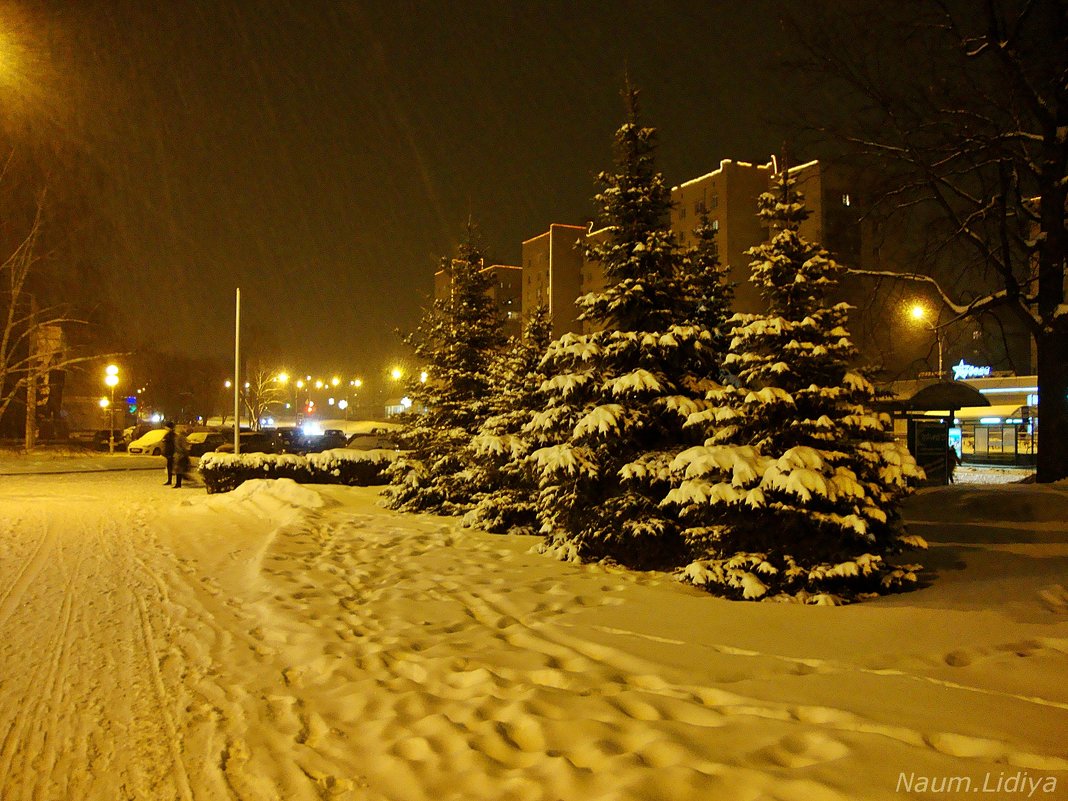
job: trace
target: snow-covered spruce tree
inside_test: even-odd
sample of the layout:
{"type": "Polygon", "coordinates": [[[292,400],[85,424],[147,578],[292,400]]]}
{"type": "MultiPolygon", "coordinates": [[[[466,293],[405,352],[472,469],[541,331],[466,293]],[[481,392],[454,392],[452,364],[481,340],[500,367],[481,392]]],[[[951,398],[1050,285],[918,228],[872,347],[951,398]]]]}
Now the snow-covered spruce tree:
{"type": "Polygon", "coordinates": [[[541,363],[551,338],[551,322],[545,305],[538,305],[526,318],[522,335],[499,352],[491,368],[490,413],[471,442],[469,457],[472,484],[477,488],[474,508],[464,516],[463,524],[496,533],[515,533],[534,534],[537,530],[537,486],[525,461],[529,448],[528,438],[523,434],[522,428],[540,407],[538,389],[546,377],[541,371],[541,363]]]}
{"type": "Polygon", "coordinates": [[[668,465],[679,449],[694,442],[682,428],[688,414],[700,409],[716,365],[709,332],[693,323],[686,282],[680,277],[680,250],[669,227],[670,195],[654,164],[655,132],[638,124],[637,93],[628,86],[626,94],[628,117],[615,136],[616,173],[600,173],[598,202],[607,236],[587,249],[586,257],[602,264],[608,288],[579,299],[580,318],[597,331],[585,335],[568,334],[550,344],[542,368],[547,377],[541,387],[541,407],[524,429],[532,449],[528,458],[539,481],[538,519],[547,538],[543,548],[557,557],[576,560],[612,559],[632,567],[679,565],[684,544],[671,513],[658,505],[669,488],[668,465]]]}
{"type": "Polygon", "coordinates": [[[501,322],[492,298],[487,294],[492,277],[482,272],[483,256],[476,230],[469,223],[465,240],[459,247],[456,259],[442,259],[442,268],[450,272],[451,290],[447,298],[435,300],[416,330],[405,338],[426,375],[407,379],[405,389],[414,409],[426,411],[409,415],[402,439],[409,454],[389,468],[390,484],[384,493],[390,509],[458,515],[468,509],[475,491],[464,455],[472,438],[489,413],[489,367],[503,341],[501,322]]]}
{"type": "Polygon", "coordinates": [[[734,599],[789,595],[810,601],[838,600],[894,590],[915,581],[915,566],[893,567],[884,558],[908,546],[923,546],[922,540],[904,536],[896,509],[911,479],[922,475],[907,450],[892,439],[889,417],[872,409],[877,393],[863,371],[851,366],[858,357],[847,330],[848,305],[828,305],[827,298],[843,270],[821,247],[802,238],[797,231],[807,212],[788,172],[776,176],[774,190],[759,198],[759,214],[775,234],[769,243],[750,249],[752,278],[768,305],[767,315],[735,315],[726,366],[741,384],[710,391],[711,408],[692,414],[688,424],[704,430],[706,443],[682,452],[671,465],[677,483],[664,501],[686,524],[685,538],[702,557],[683,570],[684,579],[734,599]]]}
{"type": "Polygon", "coordinates": [[[730,267],[720,262],[716,238],[717,231],[707,214],[702,214],[694,232],[697,242],[682,256],[681,273],[687,298],[688,316],[683,322],[708,330],[712,337],[712,350],[718,356],[727,350],[728,319],[733,315],[734,285],[729,279],[730,267]]]}

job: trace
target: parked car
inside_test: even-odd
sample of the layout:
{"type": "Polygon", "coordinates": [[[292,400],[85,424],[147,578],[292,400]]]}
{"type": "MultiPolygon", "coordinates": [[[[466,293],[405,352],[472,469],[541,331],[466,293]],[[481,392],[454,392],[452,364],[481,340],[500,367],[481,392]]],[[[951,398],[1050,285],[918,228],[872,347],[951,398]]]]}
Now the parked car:
{"type": "Polygon", "coordinates": [[[162,455],[162,441],[167,429],[163,428],[151,430],[139,438],[130,443],[127,447],[127,452],[131,454],[137,454],[162,455]]]}
{"type": "Polygon", "coordinates": [[[303,443],[303,453],[316,453],[335,448],[341,448],[346,447],[347,441],[347,437],[342,430],[334,429],[327,429],[320,435],[310,435],[305,437],[303,443]]]}
{"type": "Polygon", "coordinates": [[[111,432],[105,430],[71,432],[69,439],[70,444],[97,450],[109,450],[109,439],[113,434],[116,449],[125,449],[126,441],[123,430],[115,430],[111,432]]]}
{"type": "MultiPolygon", "coordinates": [[[[253,453],[278,453],[283,452],[283,444],[277,432],[242,432],[239,436],[240,454],[253,453]]],[[[221,453],[234,453],[232,435],[228,440],[217,447],[215,451],[221,453]]]]}
{"type": "Polygon", "coordinates": [[[305,438],[303,432],[297,428],[279,428],[274,431],[279,448],[279,452],[298,454],[304,453],[304,444],[305,438]]]}
{"type": "Polygon", "coordinates": [[[349,437],[346,443],[345,447],[358,450],[373,450],[378,449],[395,450],[399,450],[400,446],[397,439],[381,433],[360,434],[358,433],[349,437]]]}
{"type": "Polygon", "coordinates": [[[198,457],[208,452],[214,451],[224,444],[230,442],[232,447],[232,435],[227,435],[220,432],[203,431],[190,433],[187,437],[190,446],[189,453],[191,457],[198,457]]]}

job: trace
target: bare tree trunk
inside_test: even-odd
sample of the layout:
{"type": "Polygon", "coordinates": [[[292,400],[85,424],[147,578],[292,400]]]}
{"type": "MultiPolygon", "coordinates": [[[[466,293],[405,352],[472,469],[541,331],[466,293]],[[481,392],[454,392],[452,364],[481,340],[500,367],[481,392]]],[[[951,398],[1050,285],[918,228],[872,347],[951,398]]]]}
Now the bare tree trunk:
{"type": "Polygon", "coordinates": [[[37,424],[36,423],[37,389],[39,358],[39,354],[35,351],[39,345],[35,334],[38,312],[37,299],[31,295],[30,299],[31,311],[30,309],[28,346],[30,351],[27,361],[28,372],[26,386],[25,435],[24,439],[25,449],[30,452],[36,445],[37,424]]]}
{"type": "Polygon", "coordinates": [[[1041,378],[1038,405],[1038,440],[1036,480],[1041,483],[1057,481],[1068,475],[1068,370],[1068,318],[1061,316],[1058,325],[1036,337],[1038,368],[1038,374],[1041,378]]]}

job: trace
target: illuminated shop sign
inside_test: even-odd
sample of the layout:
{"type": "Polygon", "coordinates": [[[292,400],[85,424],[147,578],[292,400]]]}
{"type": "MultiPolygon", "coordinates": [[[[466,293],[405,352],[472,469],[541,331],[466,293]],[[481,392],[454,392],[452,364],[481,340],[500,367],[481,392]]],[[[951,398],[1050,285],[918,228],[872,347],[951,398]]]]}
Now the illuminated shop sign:
{"type": "Polygon", "coordinates": [[[991,376],[992,368],[989,366],[979,366],[968,364],[963,359],[957,364],[952,366],[954,380],[961,381],[973,378],[984,378],[991,376]]]}

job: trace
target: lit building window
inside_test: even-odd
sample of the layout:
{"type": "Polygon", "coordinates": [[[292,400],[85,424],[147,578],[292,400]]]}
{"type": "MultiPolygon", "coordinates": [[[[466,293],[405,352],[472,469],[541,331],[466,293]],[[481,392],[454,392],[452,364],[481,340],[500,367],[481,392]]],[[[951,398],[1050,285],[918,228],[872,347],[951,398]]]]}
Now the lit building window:
{"type": "Polygon", "coordinates": [[[842,195],[842,205],[847,207],[851,206],[851,195],[847,193],[842,195]]]}

